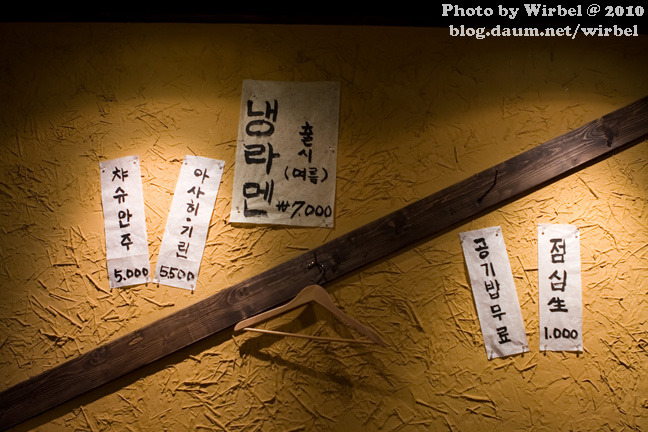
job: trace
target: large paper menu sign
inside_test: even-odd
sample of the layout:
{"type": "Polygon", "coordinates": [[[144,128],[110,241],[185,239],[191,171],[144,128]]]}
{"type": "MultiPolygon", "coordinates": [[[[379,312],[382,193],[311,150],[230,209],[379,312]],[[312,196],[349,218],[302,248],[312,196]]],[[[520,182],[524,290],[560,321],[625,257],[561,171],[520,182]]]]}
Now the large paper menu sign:
{"type": "Polygon", "coordinates": [[[336,176],[340,89],[339,82],[281,82],[245,80],[243,85],[230,222],[237,223],[332,227],[334,223],[334,205],[336,176]]]}

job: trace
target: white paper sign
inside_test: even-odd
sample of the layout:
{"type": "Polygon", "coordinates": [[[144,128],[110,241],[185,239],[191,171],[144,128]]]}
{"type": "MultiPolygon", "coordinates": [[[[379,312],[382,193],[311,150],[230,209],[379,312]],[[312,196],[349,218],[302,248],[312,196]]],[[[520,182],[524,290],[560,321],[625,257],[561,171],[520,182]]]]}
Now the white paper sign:
{"type": "Polygon", "coordinates": [[[223,172],[224,161],[202,157],[187,155],[182,165],[170,210],[156,267],[155,282],[186,289],[194,290],[196,285],[207,236],[208,230],[223,172]]]}
{"type": "Polygon", "coordinates": [[[137,156],[129,156],[100,163],[102,199],[106,238],[107,264],[110,288],[127,286],[150,282],[150,268],[143,196],[139,160],[137,156]]]}
{"type": "Polygon", "coordinates": [[[461,233],[460,237],[484,340],[487,353],[489,359],[521,353],[528,351],[528,345],[516,290],[506,248],[500,227],[492,227],[484,229],[461,233]]]}
{"type": "Polygon", "coordinates": [[[547,224],[539,224],[538,229],[538,272],[539,294],[540,349],[554,351],[583,351],[582,332],[582,303],[580,245],[578,228],[571,225],[547,224]]]}
{"type": "Polygon", "coordinates": [[[275,224],[287,225],[332,227],[334,222],[334,206],[336,175],[340,93],[339,82],[282,82],[245,80],[243,84],[231,214],[230,220],[234,223],[275,224]]]}

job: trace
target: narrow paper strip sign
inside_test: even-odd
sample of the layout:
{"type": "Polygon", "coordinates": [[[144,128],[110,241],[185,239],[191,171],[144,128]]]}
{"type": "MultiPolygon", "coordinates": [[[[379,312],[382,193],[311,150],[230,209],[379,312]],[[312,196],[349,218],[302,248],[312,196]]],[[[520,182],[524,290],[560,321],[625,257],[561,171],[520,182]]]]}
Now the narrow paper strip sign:
{"type": "Polygon", "coordinates": [[[224,161],[197,156],[187,155],[182,165],[175,189],[159,254],[154,278],[154,282],[185,289],[194,290],[196,286],[207,237],[209,225],[211,219],[223,172],[224,161]]]}
{"type": "Polygon", "coordinates": [[[106,240],[107,267],[110,287],[115,288],[145,283],[150,281],[150,270],[148,244],[139,158],[135,156],[129,156],[102,162],[100,168],[102,199],[106,240]]]}
{"type": "Polygon", "coordinates": [[[510,263],[501,228],[498,226],[465,232],[459,234],[468,271],[478,316],[488,358],[490,359],[528,352],[528,344],[523,320],[510,263]]]}
{"type": "Polygon", "coordinates": [[[538,285],[540,341],[540,351],[583,351],[581,269],[579,229],[575,226],[560,224],[539,224],[538,229],[538,285]]]}
{"type": "Polygon", "coordinates": [[[566,134],[553,139],[510,159],[361,227],[314,249],[213,295],[18,384],[0,393],[0,428],[7,428],[216,333],[229,328],[241,320],[289,300],[306,286],[315,283],[324,284],[459,224],[484,212],[493,209],[614,152],[637,142],[648,134],[648,96],[608,114],[566,134]]]}

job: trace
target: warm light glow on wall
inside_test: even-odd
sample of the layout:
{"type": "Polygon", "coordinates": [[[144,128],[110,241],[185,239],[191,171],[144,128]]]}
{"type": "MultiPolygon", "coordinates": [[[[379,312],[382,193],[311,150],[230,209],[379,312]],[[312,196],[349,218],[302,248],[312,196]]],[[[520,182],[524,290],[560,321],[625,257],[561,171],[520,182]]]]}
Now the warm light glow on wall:
{"type": "MultiPolygon", "coordinates": [[[[4,24],[0,29],[2,72],[0,210],[3,240],[0,246],[0,391],[10,386],[264,270],[648,94],[646,38],[468,40],[448,37],[446,29],[254,25],[4,24]],[[342,90],[335,229],[235,227],[228,223],[242,79],[340,81],[342,90]],[[194,293],[152,284],[110,291],[107,282],[99,171],[99,161],[136,154],[141,158],[151,264],[155,264],[181,160],[189,153],[227,161],[211,225],[199,285],[194,293]]],[[[383,334],[388,348],[325,345],[313,342],[225,332],[26,423],[17,430],[189,430],[436,430],[623,429],[648,429],[646,348],[648,209],[647,142],[642,143],[330,286],[330,293],[342,309],[383,334]],[[531,350],[528,354],[490,362],[486,359],[457,232],[500,224],[505,235],[531,350]],[[584,354],[539,353],[535,234],[538,223],[573,223],[582,230],[584,354]]],[[[278,324],[312,333],[344,331],[324,314],[308,310],[278,324]]]]}

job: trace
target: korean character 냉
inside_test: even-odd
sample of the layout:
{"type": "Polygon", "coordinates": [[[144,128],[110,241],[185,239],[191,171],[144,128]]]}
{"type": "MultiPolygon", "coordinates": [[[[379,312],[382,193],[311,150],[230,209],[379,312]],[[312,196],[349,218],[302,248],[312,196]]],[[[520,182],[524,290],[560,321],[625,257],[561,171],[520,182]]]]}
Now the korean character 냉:
{"type": "Polygon", "coordinates": [[[269,101],[265,101],[265,111],[261,110],[254,110],[254,102],[251,100],[247,100],[247,117],[263,117],[261,118],[257,118],[249,121],[246,126],[246,134],[249,136],[269,136],[273,134],[275,128],[274,123],[276,121],[278,110],[278,103],[275,99],[272,105],[269,101]]]}

